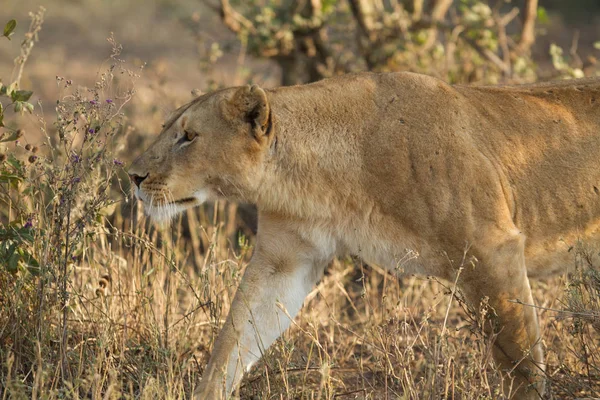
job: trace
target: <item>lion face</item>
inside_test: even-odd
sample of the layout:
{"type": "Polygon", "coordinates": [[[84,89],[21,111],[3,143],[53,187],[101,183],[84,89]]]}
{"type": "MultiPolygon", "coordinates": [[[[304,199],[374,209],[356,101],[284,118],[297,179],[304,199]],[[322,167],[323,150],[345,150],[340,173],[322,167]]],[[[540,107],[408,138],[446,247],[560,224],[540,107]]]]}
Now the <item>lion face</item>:
{"type": "Polygon", "coordinates": [[[263,173],[264,159],[271,141],[271,117],[266,92],[257,86],[228,89],[202,96],[175,111],[154,143],[134,161],[128,171],[135,188],[136,197],[143,202],[147,213],[157,220],[168,220],[183,210],[200,204],[210,198],[223,197],[239,201],[251,202],[255,198],[263,173]]]}

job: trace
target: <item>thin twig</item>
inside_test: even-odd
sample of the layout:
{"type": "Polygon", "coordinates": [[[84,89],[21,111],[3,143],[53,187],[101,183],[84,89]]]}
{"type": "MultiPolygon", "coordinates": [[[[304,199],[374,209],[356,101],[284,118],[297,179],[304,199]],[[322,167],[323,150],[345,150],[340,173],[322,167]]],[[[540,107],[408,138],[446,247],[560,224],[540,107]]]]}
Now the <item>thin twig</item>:
{"type": "Polygon", "coordinates": [[[600,314],[590,313],[585,313],[562,310],[545,307],[532,304],[525,303],[518,299],[508,301],[510,302],[530,307],[547,311],[551,311],[553,312],[567,314],[573,317],[598,318],[600,318],[600,314]]]}

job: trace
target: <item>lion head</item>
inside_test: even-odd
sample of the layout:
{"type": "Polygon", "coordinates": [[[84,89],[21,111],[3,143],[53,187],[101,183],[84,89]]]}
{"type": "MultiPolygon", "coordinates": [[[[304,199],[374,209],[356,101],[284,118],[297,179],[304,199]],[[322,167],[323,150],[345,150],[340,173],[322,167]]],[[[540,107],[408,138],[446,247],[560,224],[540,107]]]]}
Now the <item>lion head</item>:
{"type": "Polygon", "coordinates": [[[178,109],[169,117],[158,137],[150,147],[134,161],[128,171],[135,188],[136,197],[143,202],[147,213],[157,220],[168,220],[183,210],[200,204],[208,199],[222,197],[240,201],[252,202],[256,196],[257,190],[263,175],[265,156],[272,140],[270,109],[265,91],[257,85],[226,89],[201,96],[178,109]]]}

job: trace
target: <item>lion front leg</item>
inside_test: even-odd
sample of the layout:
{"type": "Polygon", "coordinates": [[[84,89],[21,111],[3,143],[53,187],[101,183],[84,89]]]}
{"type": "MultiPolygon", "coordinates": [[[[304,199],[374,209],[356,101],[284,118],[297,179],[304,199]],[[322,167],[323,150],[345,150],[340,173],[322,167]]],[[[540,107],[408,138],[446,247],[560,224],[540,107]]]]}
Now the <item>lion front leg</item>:
{"type": "Polygon", "coordinates": [[[199,386],[194,394],[194,399],[220,399],[228,396],[238,385],[243,375],[262,355],[266,350],[291,324],[291,320],[299,311],[306,296],[322,276],[326,261],[319,256],[323,253],[318,252],[309,244],[292,234],[275,230],[271,236],[268,232],[259,232],[256,250],[234,298],[229,315],[215,343],[212,354],[199,386]]]}
{"type": "Polygon", "coordinates": [[[510,394],[513,399],[540,399],[545,389],[545,381],[544,377],[545,365],[536,311],[533,306],[533,300],[525,265],[524,254],[524,238],[520,233],[509,236],[491,251],[481,251],[479,255],[481,263],[473,269],[467,267],[463,275],[462,285],[467,298],[473,306],[478,306],[484,297],[488,297],[494,324],[493,332],[497,335],[494,345],[494,357],[499,367],[505,372],[509,372],[512,379],[506,378],[504,386],[506,395],[510,394]]]}

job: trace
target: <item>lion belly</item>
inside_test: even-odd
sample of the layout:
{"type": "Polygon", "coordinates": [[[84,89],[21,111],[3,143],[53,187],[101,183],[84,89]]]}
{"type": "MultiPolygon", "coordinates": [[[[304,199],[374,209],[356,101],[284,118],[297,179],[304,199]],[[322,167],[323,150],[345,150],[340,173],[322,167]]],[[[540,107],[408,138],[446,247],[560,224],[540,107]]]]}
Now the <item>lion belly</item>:
{"type": "Polygon", "coordinates": [[[426,241],[402,229],[396,224],[388,224],[382,223],[374,225],[367,223],[359,217],[340,220],[336,223],[324,225],[308,225],[303,233],[305,238],[322,249],[324,255],[336,255],[340,256],[351,255],[359,258],[367,263],[376,265],[397,275],[410,274],[432,275],[446,277],[448,268],[452,262],[441,252],[436,250],[426,241]]]}
{"type": "Polygon", "coordinates": [[[529,277],[540,277],[571,270],[577,265],[583,262],[590,262],[594,265],[600,265],[600,220],[588,226],[588,229],[574,231],[559,237],[555,237],[551,239],[546,239],[528,238],[525,250],[526,263],[529,277]]]}

